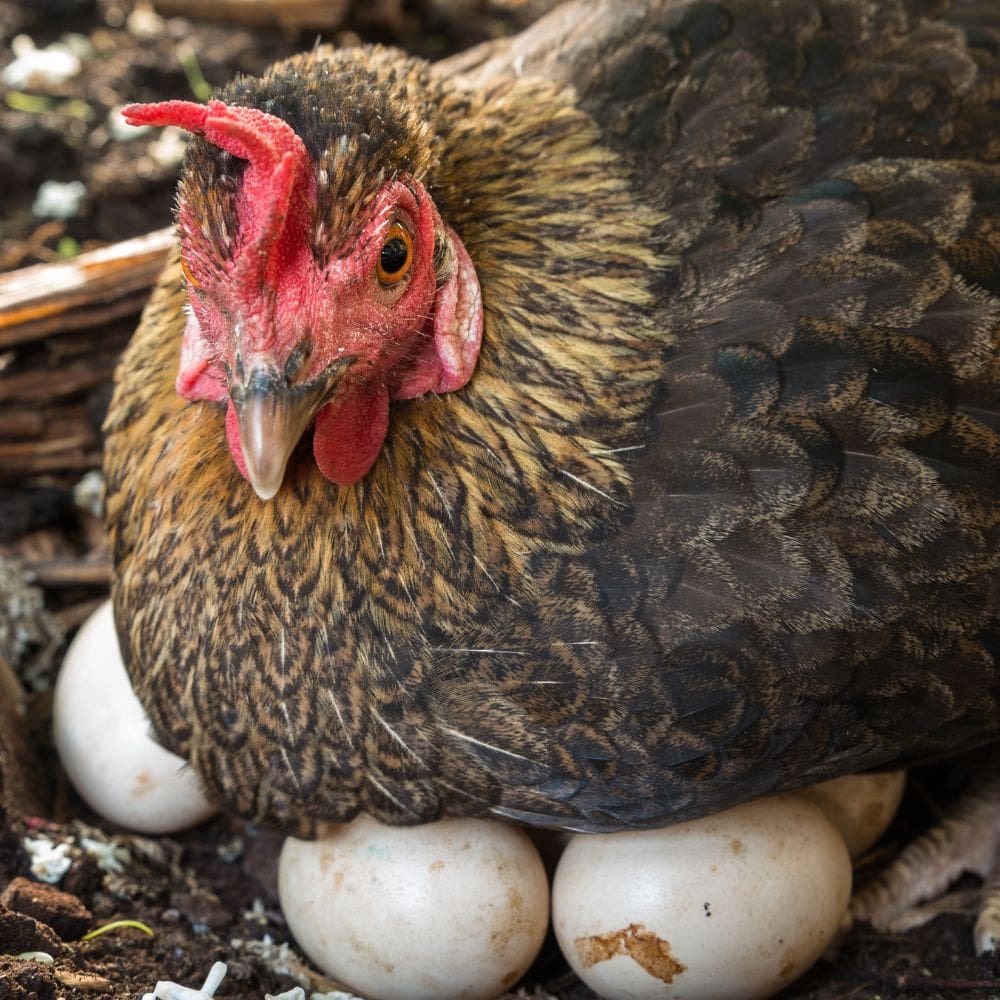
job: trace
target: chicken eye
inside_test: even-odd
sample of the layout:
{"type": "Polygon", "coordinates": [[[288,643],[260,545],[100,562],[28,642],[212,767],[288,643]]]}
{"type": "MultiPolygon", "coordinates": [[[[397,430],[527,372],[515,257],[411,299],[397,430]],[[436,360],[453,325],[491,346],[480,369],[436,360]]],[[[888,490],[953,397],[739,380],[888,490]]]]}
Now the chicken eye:
{"type": "Polygon", "coordinates": [[[381,249],[376,268],[377,279],[384,285],[389,286],[399,283],[408,273],[413,260],[413,245],[411,236],[401,224],[395,223],[390,229],[387,237],[381,249]]]}

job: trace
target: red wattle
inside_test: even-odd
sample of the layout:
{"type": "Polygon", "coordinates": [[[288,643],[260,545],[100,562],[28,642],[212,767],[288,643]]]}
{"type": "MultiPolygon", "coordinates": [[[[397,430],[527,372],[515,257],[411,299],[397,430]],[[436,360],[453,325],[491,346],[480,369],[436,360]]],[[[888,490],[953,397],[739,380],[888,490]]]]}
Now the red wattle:
{"type": "Polygon", "coordinates": [[[364,477],[378,457],[387,434],[389,418],[389,393],[383,386],[346,389],[342,397],[334,399],[320,410],[316,417],[313,446],[314,454],[318,467],[327,478],[341,486],[352,485],[364,477]]]}
{"type": "Polygon", "coordinates": [[[237,413],[234,405],[230,399],[227,406],[226,421],[226,437],[229,450],[232,458],[242,476],[249,482],[249,474],[243,453],[237,413]]]}

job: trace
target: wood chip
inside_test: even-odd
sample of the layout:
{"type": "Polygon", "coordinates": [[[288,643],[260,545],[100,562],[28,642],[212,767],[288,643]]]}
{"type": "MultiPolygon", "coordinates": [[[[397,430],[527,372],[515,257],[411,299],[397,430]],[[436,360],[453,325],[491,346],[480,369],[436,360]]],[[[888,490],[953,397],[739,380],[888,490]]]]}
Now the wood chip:
{"type": "Polygon", "coordinates": [[[0,275],[0,349],[22,344],[83,327],[93,326],[139,311],[163,267],[175,240],[173,229],[165,228],[140,237],[83,254],[70,261],[37,265],[0,275]]]}
{"type": "Polygon", "coordinates": [[[70,989],[79,989],[87,991],[104,991],[111,990],[112,986],[111,981],[103,977],[93,974],[78,973],[73,971],[56,969],[54,974],[61,984],[70,989]]]}
{"type": "Polygon", "coordinates": [[[91,556],[79,559],[63,558],[23,562],[24,569],[31,575],[33,581],[43,587],[56,587],[82,585],[93,586],[110,586],[111,565],[109,556],[105,553],[96,558],[91,556]]]}

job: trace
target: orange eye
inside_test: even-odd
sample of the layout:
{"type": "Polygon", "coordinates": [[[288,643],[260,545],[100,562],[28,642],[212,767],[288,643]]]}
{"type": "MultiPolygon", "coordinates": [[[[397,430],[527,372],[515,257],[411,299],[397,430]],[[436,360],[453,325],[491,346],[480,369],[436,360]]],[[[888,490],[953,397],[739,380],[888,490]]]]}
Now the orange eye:
{"type": "Polygon", "coordinates": [[[201,285],[194,277],[187,261],[182,255],[180,262],[183,275],[187,282],[193,287],[197,289],[201,289],[201,285]]]}
{"type": "Polygon", "coordinates": [[[386,286],[393,286],[408,275],[413,259],[413,244],[411,236],[403,226],[397,222],[391,226],[380,253],[376,268],[376,272],[379,282],[386,286]]]}

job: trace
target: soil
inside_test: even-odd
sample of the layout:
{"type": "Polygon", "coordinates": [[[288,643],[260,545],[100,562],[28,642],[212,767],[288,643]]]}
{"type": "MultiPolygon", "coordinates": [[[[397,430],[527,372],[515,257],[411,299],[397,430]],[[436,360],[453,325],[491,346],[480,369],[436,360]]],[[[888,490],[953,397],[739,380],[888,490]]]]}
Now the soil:
{"type": "MultiPolygon", "coordinates": [[[[217,959],[229,966],[217,996],[259,998],[298,986],[321,991],[336,988],[297,954],[276,900],[275,876],[279,836],[223,818],[181,835],[140,838],[115,829],[89,811],[70,789],[56,762],[48,734],[51,680],[67,638],[106,593],[106,543],[98,520],[71,491],[84,472],[99,465],[99,427],[114,361],[136,320],[129,316],[92,335],[85,349],[103,360],[68,397],[83,433],[76,461],[17,463],[9,449],[0,467],[0,555],[30,566],[63,567],[40,577],[44,611],[36,608],[10,648],[0,634],[0,658],[16,659],[28,692],[27,722],[45,773],[23,793],[39,803],[33,815],[0,814],[0,998],[138,997],[163,979],[198,987],[217,959]],[[72,862],[54,892],[34,878],[24,844],[45,839],[63,845],[72,862]],[[109,928],[86,942],[80,939],[83,929],[109,928]],[[15,956],[46,951],[54,962],[15,956]]],[[[13,37],[27,34],[38,49],[60,40],[81,54],[82,70],[60,84],[8,86],[0,113],[0,271],[53,260],[169,225],[177,153],[147,136],[119,142],[110,121],[115,109],[126,102],[197,97],[240,72],[260,72],[269,62],[312,45],[317,33],[157,16],[152,7],[127,0],[27,0],[0,5],[0,71],[13,60],[13,37]],[[82,180],[85,190],[79,210],[66,219],[41,219],[31,210],[41,182],[82,180]]],[[[993,959],[973,957],[971,906],[905,935],[878,934],[866,926],[855,927],[831,957],[821,961],[781,997],[826,1000],[851,997],[928,998],[1000,995],[1000,971],[993,959]]],[[[324,37],[340,43],[360,38],[396,44],[433,59],[521,26],[548,6],[524,0],[409,3],[403,0],[348,5],[340,25],[324,37]]],[[[870,860],[881,864],[938,815],[971,767],[964,762],[916,771],[899,817],[870,860]]],[[[571,974],[551,940],[515,995],[583,1000],[594,996],[571,974]]],[[[0,352],[0,373],[71,364],[75,358],[52,340],[0,352]]],[[[0,765],[10,746],[0,731],[0,765]]]]}

